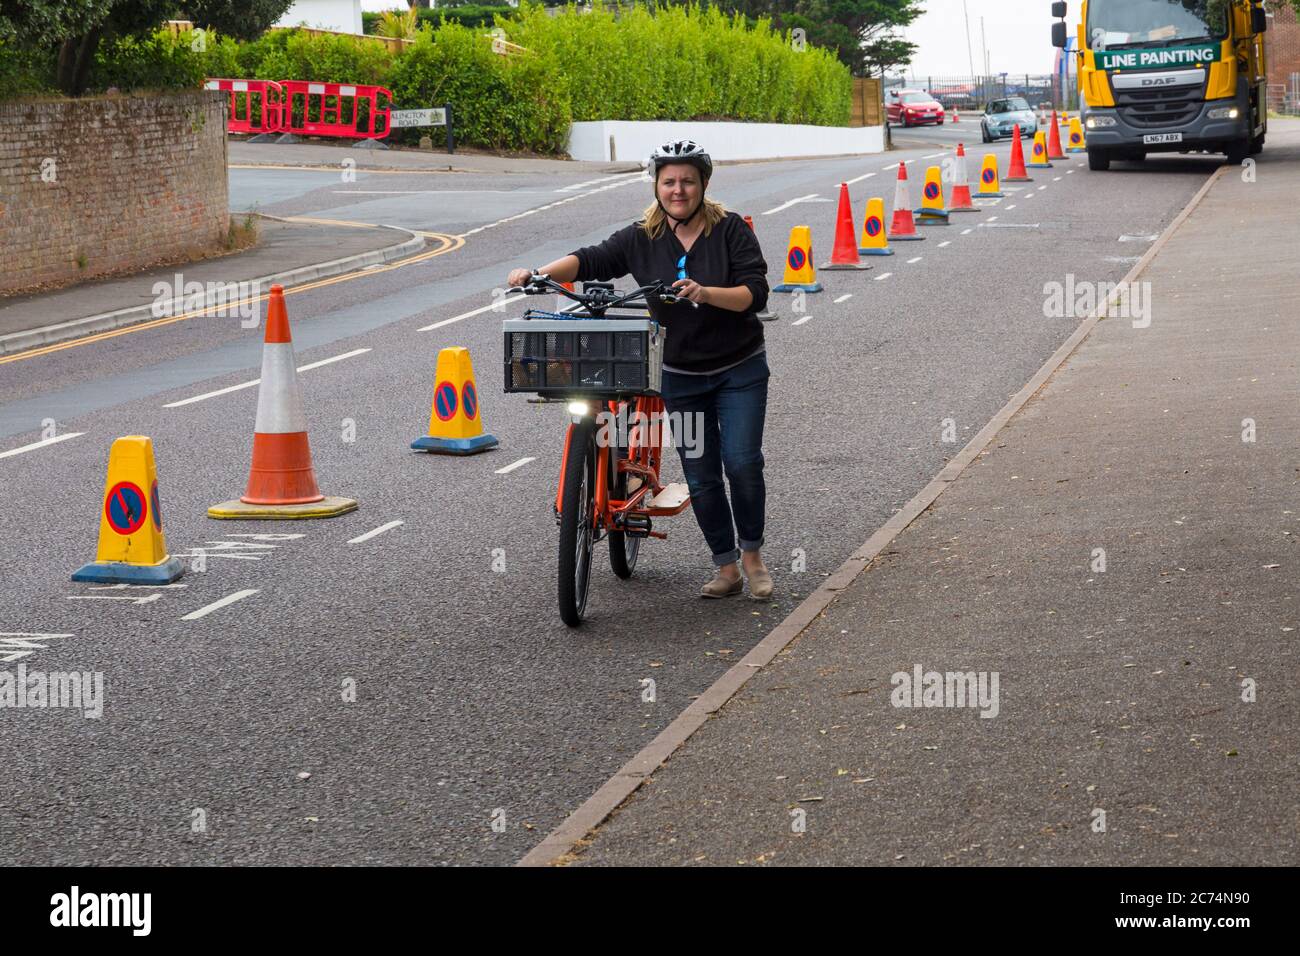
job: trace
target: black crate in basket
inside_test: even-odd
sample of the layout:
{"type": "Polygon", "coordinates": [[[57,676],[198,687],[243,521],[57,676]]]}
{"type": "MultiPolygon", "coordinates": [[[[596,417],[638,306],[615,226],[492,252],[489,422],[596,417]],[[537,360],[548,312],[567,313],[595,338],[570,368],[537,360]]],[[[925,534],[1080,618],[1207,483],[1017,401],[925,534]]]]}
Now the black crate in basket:
{"type": "Polygon", "coordinates": [[[512,319],[504,322],[505,342],[504,383],[506,392],[529,392],[561,396],[581,394],[658,394],[661,382],[664,329],[650,319],[512,319]]]}

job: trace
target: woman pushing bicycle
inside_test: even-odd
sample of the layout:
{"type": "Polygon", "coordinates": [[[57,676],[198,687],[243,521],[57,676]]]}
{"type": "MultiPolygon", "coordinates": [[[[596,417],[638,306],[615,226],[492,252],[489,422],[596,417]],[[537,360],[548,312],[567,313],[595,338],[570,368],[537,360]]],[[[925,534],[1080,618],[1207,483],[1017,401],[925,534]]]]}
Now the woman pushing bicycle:
{"type": "Polygon", "coordinates": [[[750,597],[768,599],[774,584],[761,556],[765,519],[764,459],[761,450],[769,376],[762,325],[757,316],[768,299],[767,266],[754,233],[741,217],[704,195],[713,171],[710,156],[693,141],[677,141],[656,148],[649,161],[656,199],[640,220],[619,230],[597,245],[585,247],[535,270],[515,269],[507,277],[510,286],[523,286],[534,271],[558,282],[608,281],[630,273],[640,286],[661,280],[686,301],[670,305],[648,299],[652,316],[667,330],[661,389],[665,408],[673,418],[691,416],[703,427],[698,455],[676,440],[695,515],[710,549],[717,573],[700,591],[705,598],[724,598],[741,592],[748,577],[750,597]],[[729,502],[723,473],[731,491],[729,502]]]}

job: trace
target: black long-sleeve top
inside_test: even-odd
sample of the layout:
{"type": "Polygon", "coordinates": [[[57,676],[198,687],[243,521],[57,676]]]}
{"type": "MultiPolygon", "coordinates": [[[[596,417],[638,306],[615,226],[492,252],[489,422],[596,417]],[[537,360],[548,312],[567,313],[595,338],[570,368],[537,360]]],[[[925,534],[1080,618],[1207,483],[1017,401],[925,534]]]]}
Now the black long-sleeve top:
{"type": "Polygon", "coordinates": [[[695,308],[685,301],[671,306],[655,303],[649,306],[652,316],[666,328],[664,363],[685,371],[703,373],[718,370],[741,361],[763,349],[763,330],[756,313],[763,310],[768,299],[767,266],[753,231],[738,214],[729,211],[707,236],[701,233],[688,253],[670,228],[665,228],[657,239],[650,240],[639,222],[624,227],[599,244],[579,249],[572,253],[579,259],[578,281],[612,281],[630,273],[639,287],[660,280],[670,287],[678,278],[677,261],[686,253],[686,276],[701,285],[716,287],[747,286],[754,297],[750,307],[742,313],[707,304],[695,308]]]}

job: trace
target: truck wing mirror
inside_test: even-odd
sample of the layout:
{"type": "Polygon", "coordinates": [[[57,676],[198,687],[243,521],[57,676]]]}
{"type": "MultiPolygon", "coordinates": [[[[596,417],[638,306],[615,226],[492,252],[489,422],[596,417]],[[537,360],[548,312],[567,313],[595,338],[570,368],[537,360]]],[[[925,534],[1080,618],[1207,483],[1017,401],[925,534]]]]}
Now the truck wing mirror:
{"type": "Polygon", "coordinates": [[[1065,49],[1067,42],[1067,26],[1064,22],[1058,21],[1052,24],[1052,43],[1055,48],[1065,49]]]}
{"type": "Polygon", "coordinates": [[[1059,19],[1064,19],[1067,15],[1067,3],[1058,1],[1052,3],[1051,12],[1052,17],[1059,19]]]}
{"type": "Polygon", "coordinates": [[[1252,32],[1259,34],[1266,32],[1268,27],[1268,18],[1266,10],[1262,6],[1256,5],[1251,6],[1251,16],[1252,32]]]}

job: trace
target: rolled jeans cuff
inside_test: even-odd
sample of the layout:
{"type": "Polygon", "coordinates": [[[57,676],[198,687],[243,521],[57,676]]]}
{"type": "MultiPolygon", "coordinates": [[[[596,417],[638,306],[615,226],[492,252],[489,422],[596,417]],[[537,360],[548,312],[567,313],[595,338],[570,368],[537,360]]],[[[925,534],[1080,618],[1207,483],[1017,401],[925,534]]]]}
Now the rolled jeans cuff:
{"type": "Polygon", "coordinates": [[[712,560],[716,567],[721,567],[735,563],[740,559],[740,551],[737,549],[732,549],[731,551],[713,555],[712,560]]]}
{"type": "Polygon", "coordinates": [[[764,544],[764,539],[760,538],[757,542],[742,540],[739,541],[739,550],[746,552],[759,551],[764,544]]]}

